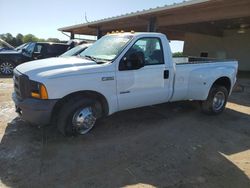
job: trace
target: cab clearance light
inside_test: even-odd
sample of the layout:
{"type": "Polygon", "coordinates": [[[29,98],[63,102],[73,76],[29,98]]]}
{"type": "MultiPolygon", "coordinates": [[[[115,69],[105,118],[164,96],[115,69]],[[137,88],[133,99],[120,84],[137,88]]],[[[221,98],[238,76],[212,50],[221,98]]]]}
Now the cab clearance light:
{"type": "MultiPolygon", "coordinates": [[[[116,30],[118,31],[107,32],[106,34],[108,35],[111,34],[120,33],[124,33],[126,31],[122,30],[120,31],[116,30]]],[[[129,31],[133,34],[136,32],[133,30],[129,31]]]]}

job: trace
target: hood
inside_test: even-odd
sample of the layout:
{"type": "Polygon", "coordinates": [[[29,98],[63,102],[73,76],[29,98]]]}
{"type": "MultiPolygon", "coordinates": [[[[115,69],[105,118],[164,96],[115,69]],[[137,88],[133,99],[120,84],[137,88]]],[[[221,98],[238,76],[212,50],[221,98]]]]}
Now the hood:
{"type": "Polygon", "coordinates": [[[41,79],[51,79],[61,77],[65,77],[74,75],[78,74],[91,73],[97,72],[101,67],[105,66],[105,64],[97,64],[96,62],[86,59],[78,57],[56,57],[54,58],[49,58],[41,60],[31,61],[20,65],[16,67],[16,70],[22,73],[27,75],[31,79],[36,80],[38,76],[41,79]]]}
{"type": "Polygon", "coordinates": [[[9,48],[1,47],[0,46],[0,50],[1,52],[6,51],[16,51],[14,50],[9,48]]]}
{"type": "Polygon", "coordinates": [[[7,49],[9,50],[4,50],[0,51],[0,55],[9,55],[14,54],[12,55],[21,54],[21,51],[11,50],[13,49],[7,49]]]}

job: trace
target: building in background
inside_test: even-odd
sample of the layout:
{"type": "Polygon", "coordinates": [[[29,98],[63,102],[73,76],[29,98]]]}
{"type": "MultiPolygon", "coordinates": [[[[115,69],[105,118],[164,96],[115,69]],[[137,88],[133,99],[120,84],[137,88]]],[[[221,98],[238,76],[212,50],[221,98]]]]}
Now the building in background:
{"type": "Polygon", "coordinates": [[[197,56],[217,58],[223,59],[227,58],[232,59],[237,59],[239,62],[239,71],[250,71],[250,0],[193,0],[171,5],[147,10],[140,11],[119,16],[82,24],[61,28],[58,30],[64,32],[69,32],[73,39],[75,34],[96,35],[98,38],[107,33],[107,32],[119,30],[129,31],[133,30],[139,32],[158,32],[165,33],[170,40],[177,40],[184,41],[184,55],[189,56],[197,56]]]}

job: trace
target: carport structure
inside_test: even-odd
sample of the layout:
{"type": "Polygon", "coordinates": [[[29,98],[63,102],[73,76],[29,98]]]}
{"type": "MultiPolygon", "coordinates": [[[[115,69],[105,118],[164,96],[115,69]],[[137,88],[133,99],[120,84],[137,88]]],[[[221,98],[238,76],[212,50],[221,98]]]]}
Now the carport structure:
{"type": "Polygon", "coordinates": [[[170,40],[179,40],[184,41],[184,55],[193,56],[207,56],[215,58],[230,58],[239,60],[239,69],[245,71],[250,71],[250,62],[249,58],[250,46],[250,0],[193,0],[167,6],[135,12],[119,16],[67,27],[61,28],[58,30],[71,33],[71,38],[74,38],[74,34],[95,35],[99,38],[100,37],[108,32],[115,31],[129,31],[133,30],[137,32],[160,32],[166,34],[170,40]]]}

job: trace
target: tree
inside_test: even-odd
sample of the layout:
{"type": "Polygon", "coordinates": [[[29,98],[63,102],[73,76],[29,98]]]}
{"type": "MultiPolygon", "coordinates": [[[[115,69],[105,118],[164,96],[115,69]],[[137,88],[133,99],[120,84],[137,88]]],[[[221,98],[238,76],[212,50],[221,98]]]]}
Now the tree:
{"type": "Polygon", "coordinates": [[[31,34],[26,34],[28,35],[24,35],[23,40],[24,43],[31,42],[38,42],[39,39],[35,36],[31,34]]]}
{"type": "Polygon", "coordinates": [[[32,34],[23,35],[19,33],[15,36],[17,37],[13,37],[10,33],[5,33],[7,34],[0,34],[0,38],[2,39],[8,43],[15,47],[19,46],[24,43],[31,42],[61,42],[58,38],[49,38],[46,40],[42,38],[38,38],[32,34]]]}
{"type": "Polygon", "coordinates": [[[5,41],[11,44],[13,40],[13,37],[10,33],[6,33],[5,36],[5,41]]]}
{"type": "Polygon", "coordinates": [[[6,42],[12,45],[14,44],[12,44],[13,40],[13,36],[9,33],[5,33],[7,34],[3,34],[0,36],[1,38],[2,39],[6,42]]]}
{"type": "Polygon", "coordinates": [[[13,46],[17,46],[23,43],[22,42],[22,41],[18,43],[17,40],[17,38],[12,36],[10,33],[5,33],[7,34],[1,34],[0,37],[2,39],[6,42],[13,46]]]}
{"type": "Polygon", "coordinates": [[[39,37],[38,42],[46,42],[46,40],[41,38],[40,39],[39,37]]]}
{"type": "Polygon", "coordinates": [[[19,33],[19,34],[16,35],[16,46],[18,46],[22,44],[23,44],[23,35],[19,33]]]}
{"type": "Polygon", "coordinates": [[[48,37],[47,42],[59,42],[61,41],[57,38],[49,38],[48,37]]]}
{"type": "Polygon", "coordinates": [[[173,57],[183,57],[183,55],[184,57],[183,52],[175,52],[174,54],[173,52],[173,57]]]}

